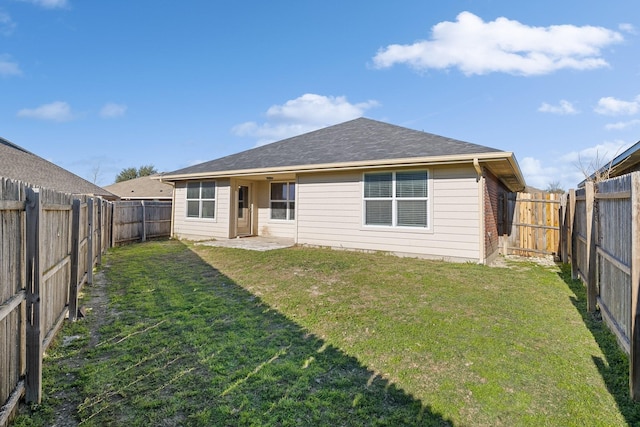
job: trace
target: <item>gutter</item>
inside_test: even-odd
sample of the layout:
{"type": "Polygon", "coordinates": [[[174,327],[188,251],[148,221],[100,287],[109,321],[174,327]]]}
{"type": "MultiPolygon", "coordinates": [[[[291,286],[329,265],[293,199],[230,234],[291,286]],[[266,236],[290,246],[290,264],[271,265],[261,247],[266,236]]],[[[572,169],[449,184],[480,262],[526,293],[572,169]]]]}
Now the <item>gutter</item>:
{"type": "Polygon", "coordinates": [[[508,161],[521,181],[524,182],[518,165],[514,160],[512,152],[494,152],[492,153],[480,153],[471,157],[467,155],[463,155],[428,157],[375,160],[352,162],[321,164],[284,166],[280,167],[247,169],[180,174],[172,175],[166,174],[156,178],[163,182],[168,182],[186,179],[217,178],[270,175],[280,173],[320,172],[376,168],[391,168],[399,166],[423,166],[473,163],[496,161],[508,161]]]}

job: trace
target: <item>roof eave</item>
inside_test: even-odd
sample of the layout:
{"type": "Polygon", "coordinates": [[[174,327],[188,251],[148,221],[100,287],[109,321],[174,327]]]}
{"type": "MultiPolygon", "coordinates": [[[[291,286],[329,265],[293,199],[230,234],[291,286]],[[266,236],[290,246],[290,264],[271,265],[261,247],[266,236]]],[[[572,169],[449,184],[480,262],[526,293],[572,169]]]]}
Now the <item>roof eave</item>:
{"type": "Polygon", "coordinates": [[[501,174],[493,172],[508,189],[513,192],[520,192],[525,190],[526,182],[514,154],[510,152],[502,152],[507,155],[503,158],[485,161],[488,167],[491,171],[492,170],[491,163],[489,162],[502,160],[508,162],[510,170],[514,173],[511,174],[501,174]]]}
{"type": "Polygon", "coordinates": [[[455,155],[420,157],[394,159],[372,160],[339,163],[300,165],[277,167],[204,172],[185,174],[166,174],[158,178],[162,181],[170,182],[184,180],[224,178],[244,176],[258,176],[274,174],[312,172],[324,172],[359,169],[378,168],[388,168],[402,166],[424,166],[471,163],[476,159],[480,162],[508,161],[510,166],[513,170],[517,181],[524,187],[524,179],[512,152],[500,152],[495,152],[455,155]]]}

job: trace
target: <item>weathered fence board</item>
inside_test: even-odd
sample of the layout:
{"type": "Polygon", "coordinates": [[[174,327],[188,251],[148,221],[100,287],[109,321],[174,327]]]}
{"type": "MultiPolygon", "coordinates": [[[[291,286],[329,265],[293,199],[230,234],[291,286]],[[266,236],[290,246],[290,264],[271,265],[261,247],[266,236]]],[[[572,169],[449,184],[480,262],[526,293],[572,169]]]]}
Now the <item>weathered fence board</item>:
{"type": "Polygon", "coordinates": [[[113,212],[112,246],[138,241],[144,241],[148,239],[166,237],[170,237],[171,229],[171,218],[172,202],[144,201],[120,201],[114,205],[113,212]]]}
{"type": "Polygon", "coordinates": [[[630,367],[629,376],[630,394],[633,400],[640,400],[640,307],[638,306],[640,294],[640,172],[634,172],[631,176],[631,230],[630,255],[629,260],[631,267],[630,281],[631,287],[630,295],[631,299],[630,322],[630,359],[629,363],[630,367]]]}
{"type": "Polygon", "coordinates": [[[595,196],[598,202],[597,206],[598,226],[596,237],[597,264],[596,293],[601,308],[606,314],[612,326],[621,337],[628,348],[630,332],[631,292],[631,246],[632,224],[631,175],[621,177],[603,182],[598,184],[595,196]]]}
{"type": "Polygon", "coordinates": [[[40,290],[42,278],[42,264],[40,242],[42,223],[42,207],[43,201],[39,189],[33,189],[27,188],[26,231],[25,235],[26,245],[26,299],[27,303],[26,332],[26,398],[28,402],[40,403],[41,397],[42,360],[43,356],[42,341],[42,307],[40,295],[40,290]]]}
{"type": "Polygon", "coordinates": [[[0,179],[0,287],[0,350],[0,425],[5,425],[8,421],[9,416],[25,392],[24,377],[26,368],[25,363],[25,337],[24,326],[26,319],[25,307],[26,293],[23,288],[25,269],[25,255],[23,235],[25,231],[24,215],[25,207],[25,185],[10,180],[0,179]]]}

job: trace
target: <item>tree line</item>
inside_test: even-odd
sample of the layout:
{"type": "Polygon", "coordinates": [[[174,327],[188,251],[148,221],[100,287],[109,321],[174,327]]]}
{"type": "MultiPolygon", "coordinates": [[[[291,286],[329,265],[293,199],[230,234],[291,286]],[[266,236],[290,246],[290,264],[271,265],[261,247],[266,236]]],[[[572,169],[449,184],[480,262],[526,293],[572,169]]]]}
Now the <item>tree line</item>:
{"type": "Polygon", "coordinates": [[[158,173],[153,165],[144,165],[137,168],[133,167],[129,167],[124,169],[116,176],[115,181],[116,183],[137,178],[141,177],[148,176],[158,173]]]}

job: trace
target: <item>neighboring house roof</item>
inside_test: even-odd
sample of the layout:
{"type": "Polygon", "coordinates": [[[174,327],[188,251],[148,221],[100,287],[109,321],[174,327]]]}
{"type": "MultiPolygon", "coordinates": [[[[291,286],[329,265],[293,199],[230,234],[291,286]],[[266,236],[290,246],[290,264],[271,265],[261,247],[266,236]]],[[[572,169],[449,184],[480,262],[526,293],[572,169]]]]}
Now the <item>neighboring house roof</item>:
{"type": "Polygon", "coordinates": [[[159,181],[160,174],[153,175],[122,181],[103,188],[125,200],[129,199],[144,200],[172,200],[173,186],[169,184],[159,181]]]}
{"type": "Polygon", "coordinates": [[[115,199],[114,195],[100,187],[52,163],[3,138],[0,138],[0,176],[11,179],[21,181],[27,184],[34,186],[71,194],[99,196],[109,199],[115,199]]]}
{"type": "Polygon", "coordinates": [[[600,177],[604,176],[613,178],[631,172],[640,171],[640,140],[632,146],[609,162],[605,164],[596,171],[591,174],[589,178],[584,180],[578,184],[578,187],[584,187],[586,180],[594,180],[598,176],[600,177]]]}
{"type": "Polygon", "coordinates": [[[385,123],[365,118],[353,120],[207,162],[165,174],[162,179],[168,181],[206,177],[267,174],[278,172],[294,172],[405,165],[413,163],[428,164],[474,162],[482,162],[513,191],[524,189],[524,180],[513,153],[385,123]]]}

